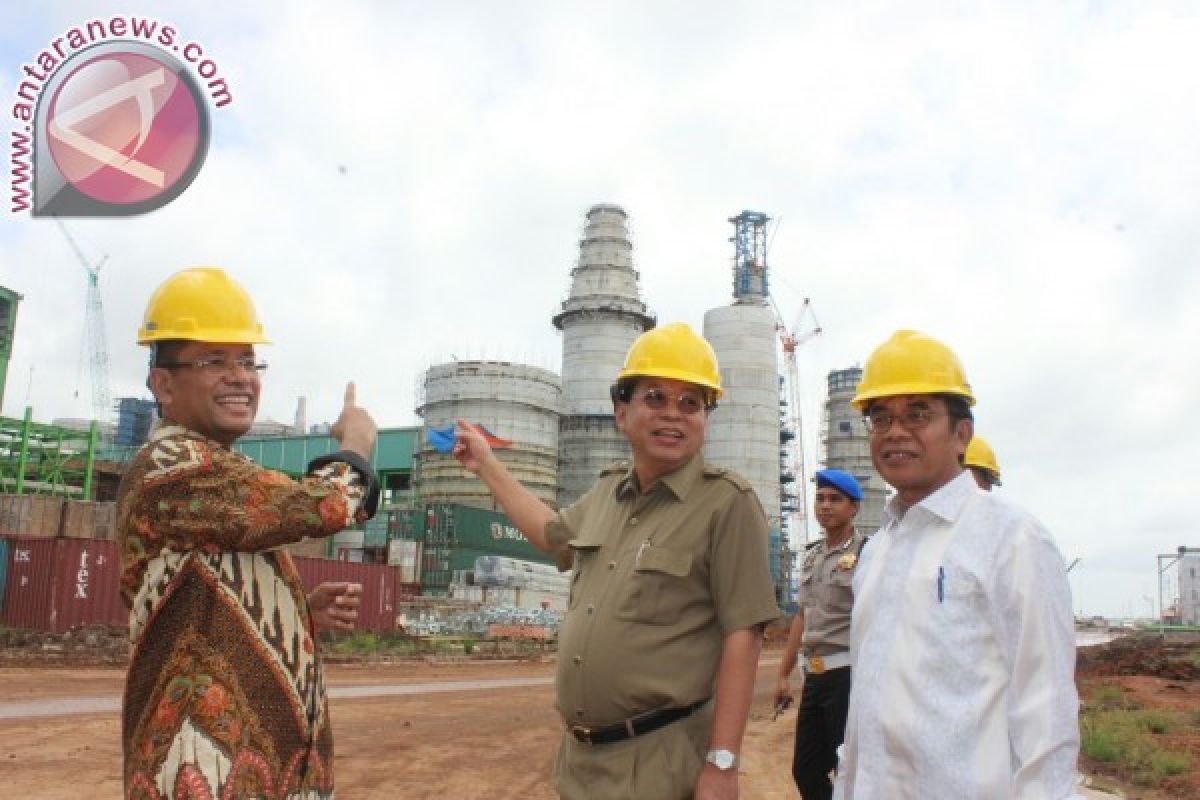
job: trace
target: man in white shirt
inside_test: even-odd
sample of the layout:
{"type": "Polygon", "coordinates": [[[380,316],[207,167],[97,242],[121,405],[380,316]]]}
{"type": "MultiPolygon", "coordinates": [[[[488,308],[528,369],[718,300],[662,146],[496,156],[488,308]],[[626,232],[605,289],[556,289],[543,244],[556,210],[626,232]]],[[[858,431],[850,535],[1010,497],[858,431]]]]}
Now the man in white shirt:
{"type": "Polygon", "coordinates": [[[1062,559],[1049,533],[1028,512],[979,488],[961,462],[973,432],[973,395],[957,356],[939,341],[915,331],[898,331],[871,355],[852,404],[864,413],[874,466],[897,493],[887,504],[880,532],[868,542],[855,575],[850,645],[854,683],[835,796],[847,800],[998,800],[1006,797],[1057,800],[1074,797],[1079,742],[1074,633],[1069,588],[1062,559]]]}

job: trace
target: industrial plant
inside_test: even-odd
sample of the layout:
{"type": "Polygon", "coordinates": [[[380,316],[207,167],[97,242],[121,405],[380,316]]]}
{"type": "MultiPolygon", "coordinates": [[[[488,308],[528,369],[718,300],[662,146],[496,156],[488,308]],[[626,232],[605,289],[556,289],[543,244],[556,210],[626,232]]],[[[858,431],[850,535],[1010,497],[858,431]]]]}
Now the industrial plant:
{"type": "MultiPolygon", "coordinates": [[[[496,454],[523,484],[552,507],[565,507],[579,499],[606,466],[629,457],[628,443],[616,427],[610,388],[634,339],[657,324],[655,315],[642,297],[627,212],[615,204],[597,204],[587,210],[564,301],[546,317],[562,338],[561,372],[503,360],[453,360],[429,365],[419,377],[415,410],[420,426],[380,429],[374,464],[384,490],[383,510],[363,527],[291,547],[298,563],[328,559],[388,573],[385,605],[401,619],[407,604],[426,598],[552,614],[565,608],[566,581],[555,578],[551,560],[531,546],[497,507],[488,490],[434,440],[462,419],[481,425],[505,443],[496,454]]],[[[847,470],[858,478],[867,493],[857,523],[867,532],[876,528],[887,489],[871,465],[864,426],[848,403],[862,372],[856,367],[830,372],[820,436],[822,458],[806,451],[805,427],[816,424],[801,414],[795,350],[821,331],[814,318],[805,331],[786,325],[771,294],[768,260],[770,216],[747,210],[731,218],[730,295],[703,314],[703,334],[717,352],[724,395],[708,421],[705,459],[741,473],[754,488],[769,522],[771,570],[779,603],[788,608],[795,600],[794,568],[798,554],[818,539],[807,523],[810,475],[819,463],[847,470]]],[[[10,496],[0,511],[0,535],[62,538],[67,516],[75,538],[86,534],[75,505],[111,506],[122,464],[145,438],[153,420],[152,400],[120,398],[115,426],[104,417],[49,427],[26,420],[7,420],[0,428],[0,480],[10,496]]],[[[305,400],[300,398],[294,425],[262,421],[234,447],[265,466],[299,476],[310,459],[336,449],[327,431],[305,429],[305,400]]],[[[13,337],[19,294],[0,288],[0,392],[13,337]]],[[[71,239],[72,248],[88,270],[89,325],[102,314],[97,274],[71,239]]],[[[91,537],[114,547],[111,512],[91,511],[101,521],[91,537]]],[[[105,373],[95,377],[93,403],[106,403],[105,373]]],[[[91,362],[106,368],[102,350],[91,362]]],[[[435,624],[421,613],[420,625],[435,624]]]]}

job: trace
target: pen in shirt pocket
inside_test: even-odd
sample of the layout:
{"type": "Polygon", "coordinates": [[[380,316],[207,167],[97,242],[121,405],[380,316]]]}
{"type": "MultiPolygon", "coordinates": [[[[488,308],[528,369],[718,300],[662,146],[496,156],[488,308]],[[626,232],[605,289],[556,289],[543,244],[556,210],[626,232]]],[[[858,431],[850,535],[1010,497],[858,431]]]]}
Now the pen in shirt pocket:
{"type": "Polygon", "coordinates": [[[945,591],[945,574],[944,567],[939,566],[937,580],[937,596],[939,604],[944,603],[945,591]]]}

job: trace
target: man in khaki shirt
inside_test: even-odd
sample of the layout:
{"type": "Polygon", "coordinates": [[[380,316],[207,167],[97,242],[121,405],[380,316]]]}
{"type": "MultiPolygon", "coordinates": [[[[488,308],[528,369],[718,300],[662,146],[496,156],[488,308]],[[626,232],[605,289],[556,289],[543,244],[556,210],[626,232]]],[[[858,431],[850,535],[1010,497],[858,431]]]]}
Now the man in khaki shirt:
{"type": "Polygon", "coordinates": [[[810,549],[803,563],[800,592],[801,606],[793,621],[783,655],[775,694],[776,708],[782,708],[791,697],[788,679],[796,664],[798,651],[803,647],[804,679],[801,703],[798,711],[792,768],[793,776],[804,800],[830,800],[834,788],[828,776],[837,764],[837,749],[843,741],[851,687],[849,632],[853,602],[852,580],[865,537],[852,526],[863,494],[857,479],[843,470],[827,469],[816,472],[815,514],[825,533],[825,539],[810,549]]]}
{"type": "Polygon", "coordinates": [[[493,454],[482,436],[461,422],[454,453],[464,467],[484,480],[502,507],[533,544],[556,555],[562,568],[573,568],[569,607],[560,633],[556,705],[567,726],[553,767],[556,788],[564,800],[684,799],[729,800],[738,797],[737,761],[753,691],[763,625],[778,616],[767,560],[767,523],[750,484],[734,473],[705,464],[701,453],[708,415],[722,391],[712,346],[680,322],[644,333],[633,344],[612,391],[617,425],[630,442],[633,461],[606,469],[587,495],[558,514],[518,483],[493,454]]]}

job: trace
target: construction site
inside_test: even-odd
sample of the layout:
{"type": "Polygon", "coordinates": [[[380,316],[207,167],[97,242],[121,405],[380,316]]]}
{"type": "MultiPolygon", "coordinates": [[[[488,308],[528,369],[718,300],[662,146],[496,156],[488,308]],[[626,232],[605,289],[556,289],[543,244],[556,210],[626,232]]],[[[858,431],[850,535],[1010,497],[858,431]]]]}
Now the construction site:
{"type": "MultiPolygon", "coordinates": [[[[288,547],[307,590],[324,581],[356,582],[363,587],[356,633],[326,636],[325,654],[338,746],[338,786],[347,797],[552,798],[548,776],[561,725],[554,703],[555,640],[568,602],[569,578],[523,536],[480,482],[438,443],[460,418],[480,426],[503,443],[495,452],[512,474],[550,507],[565,508],[580,498],[606,466],[629,457],[629,446],[616,426],[610,388],[633,340],[659,322],[642,292],[626,210],[605,202],[586,210],[577,259],[564,276],[567,296],[545,319],[561,336],[560,370],[505,360],[452,360],[430,364],[416,380],[418,425],[380,428],[371,463],[383,490],[380,511],[368,523],[288,547]]],[[[0,725],[11,796],[106,797],[120,794],[120,691],[129,654],[128,612],[120,596],[115,497],[122,470],[156,423],[154,402],[144,397],[110,398],[99,264],[91,264],[63,228],[88,277],[86,315],[92,418],[38,421],[32,408],[18,418],[0,418],[0,725]]],[[[752,484],[769,523],[769,560],[776,601],[790,615],[797,606],[797,562],[821,535],[810,519],[811,475],[820,467],[837,467],[857,477],[864,494],[855,524],[867,533],[877,529],[889,490],[871,465],[866,429],[850,403],[863,370],[852,364],[817,375],[800,374],[796,353],[822,331],[808,299],[789,322],[771,293],[769,215],[744,210],[730,219],[730,295],[703,312],[703,334],[717,353],[724,396],[709,418],[704,450],[707,461],[739,472],[752,484]],[[823,387],[822,413],[806,415],[802,387],[823,387]]],[[[1156,639],[1131,648],[1118,643],[1080,652],[1080,681],[1086,709],[1100,709],[1113,692],[1169,714],[1200,714],[1197,646],[1156,639]]],[[[789,772],[795,714],[773,711],[771,694],[786,622],[769,629],[743,749],[742,793],[751,799],[795,797],[789,772]]],[[[302,396],[292,424],[259,424],[233,447],[266,468],[301,477],[312,459],[339,449],[327,429],[309,425],[302,396]]],[[[1160,556],[1160,576],[1169,573],[1162,622],[1197,625],[1196,553],[1160,556]]],[[[20,293],[0,286],[0,400],[19,319],[20,293]]],[[[1131,798],[1197,797],[1200,788],[1191,774],[1168,776],[1131,798]]],[[[1136,773],[1089,757],[1087,768],[1127,786],[1136,773]]],[[[1200,754],[1192,723],[1176,735],[1177,747],[1200,754]]]]}
{"type": "MultiPolygon", "coordinates": [[[[415,412],[422,425],[381,429],[372,463],[385,493],[380,513],[364,526],[291,547],[307,578],[315,580],[337,562],[342,570],[355,570],[368,590],[363,623],[367,630],[457,634],[505,624],[553,630],[566,603],[566,581],[498,509],[484,485],[434,444],[435,433],[467,418],[506,440],[497,455],[519,480],[553,508],[566,507],[580,497],[606,466],[629,457],[628,445],[615,424],[609,389],[634,338],[657,324],[651,305],[643,298],[626,210],[603,202],[586,210],[577,257],[566,275],[566,296],[557,309],[547,309],[547,321],[561,336],[561,370],[502,360],[459,360],[430,364],[419,377],[415,412]]],[[[822,330],[807,298],[793,321],[786,321],[770,291],[769,244],[771,218],[763,212],[745,211],[730,218],[730,296],[703,313],[703,333],[717,353],[725,396],[708,421],[705,459],[740,473],[752,484],[769,522],[771,575],[780,607],[794,609],[796,555],[817,540],[806,503],[811,473],[820,465],[845,469],[856,476],[867,492],[858,520],[865,530],[877,524],[887,489],[870,464],[865,430],[848,403],[862,370],[853,366],[821,376],[800,375],[795,353],[822,330]],[[823,379],[828,389],[822,419],[808,419],[802,411],[801,385],[819,386],[823,379]]],[[[87,275],[86,320],[93,419],[36,421],[32,408],[20,419],[0,419],[0,526],[4,624],[62,630],[76,623],[119,623],[125,614],[117,598],[79,598],[70,610],[37,595],[51,591],[46,582],[30,580],[29,570],[69,573],[83,559],[116,566],[113,500],[123,465],[145,439],[156,418],[149,397],[111,398],[100,274],[104,261],[91,262],[62,223],[60,230],[87,275]],[[79,553],[64,548],[67,539],[91,542],[79,553]]],[[[301,396],[293,425],[259,424],[234,447],[263,465],[298,477],[310,460],[337,448],[329,433],[309,428],[301,396]]],[[[5,373],[18,325],[20,294],[0,288],[0,373],[5,373]]],[[[102,568],[92,567],[94,585],[109,580],[102,568]]]]}

